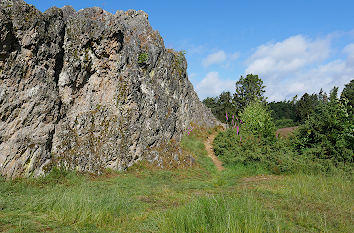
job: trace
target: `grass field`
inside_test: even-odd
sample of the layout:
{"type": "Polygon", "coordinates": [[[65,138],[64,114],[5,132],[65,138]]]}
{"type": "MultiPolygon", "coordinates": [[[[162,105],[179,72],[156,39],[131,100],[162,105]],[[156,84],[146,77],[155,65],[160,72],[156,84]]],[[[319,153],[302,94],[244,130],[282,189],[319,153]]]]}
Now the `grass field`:
{"type": "Polygon", "coordinates": [[[0,178],[0,232],[7,232],[206,232],[354,232],[354,187],[352,177],[332,176],[296,174],[290,175],[272,175],[260,166],[240,166],[228,167],[222,172],[217,171],[205,151],[202,137],[193,135],[183,138],[182,145],[194,155],[198,164],[191,168],[178,170],[165,170],[149,168],[143,164],[136,165],[123,173],[107,171],[102,177],[56,170],[46,177],[37,179],[21,179],[10,181],[0,178]]]}

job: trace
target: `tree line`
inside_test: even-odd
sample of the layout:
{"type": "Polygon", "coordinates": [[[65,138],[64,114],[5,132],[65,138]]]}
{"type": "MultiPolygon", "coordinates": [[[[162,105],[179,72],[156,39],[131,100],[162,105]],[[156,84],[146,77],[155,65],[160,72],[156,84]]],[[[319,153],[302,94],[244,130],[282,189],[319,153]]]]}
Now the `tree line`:
{"type": "Polygon", "coordinates": [[[215,154],[220,157],[223,162],[231,166],[242,164],[263,167],[276,174],[297,172],[314,173],[329,173],[343,172],[347,174],[353,174],[354,168],[354,116],[353,111],[354,89],[354,79],[347,84],[338,98],[338,87],[333,88],[328,95],[322,90],[317,94],[310,94],[306,93],[298,100],[296,96],[290,101],[284,101],[267,103],[263,95],[264,87],[262,80],[256,75],[251,74],[241,78],[236,84],[236,91],[233,96],[228,92],[224,92],[218,97],[204,100],[207,106],[212,106],[211,110],[219,120],[230,125],[227,129],[219,133],[213,142],[215,154]],[[288,138],[276,137],[276,122],[281,120],[284,127],[284,119],[299,126],[288,138]]]}
{"type": "MultiPolygon", "coordinates": [[[[230,115],[237,115],[250,103],[255,100],[258,100],[264,103],[270,112],[276,126],[278,128],[294,126],[302,124],[308,119],[318,106],[329,103],[330,101],[338,96],[338,87],[334,87],[328,96],[322,89],[317,93],[310,94],[304,93],[299,100],[297,95],[290,100],[267,102],[264,96],[265,91],[265,87],[261,78],[258,75],[248,74],[245,77],[243,76],[235,83],[235,93],[232,94],[228,91],[222,92],[218,97],[208,97],[202,101],[212,112],[217,119],[224,123],[229,123],[225,116],[226,113],[230,115]]],[[[353,106],[354,102],[354,79],[347,83],[340,96],[340,101],[347,101],[349,106],[353,106]]]]}

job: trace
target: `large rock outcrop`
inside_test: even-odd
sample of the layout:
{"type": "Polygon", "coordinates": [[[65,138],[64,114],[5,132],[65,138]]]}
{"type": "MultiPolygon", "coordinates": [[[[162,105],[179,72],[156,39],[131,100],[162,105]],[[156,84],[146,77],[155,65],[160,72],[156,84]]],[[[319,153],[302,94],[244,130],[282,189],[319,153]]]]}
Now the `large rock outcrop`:
{"type": "MultiPolygon", "coordinates": [[[[103,168],[124,169],[142,158],[158,159],[164,154],[152,149],[174,140],[179,141],[183,133],[191,123],[212,127],[219,123],[205,106],[200,102],[186,74],[187,63],[183,54],[165,48],[162,37],[149,26],[147,14],[141,11],[117,11],[114,15],[97,7],[76,11],[68,5],[60,9],[55,7],[49,9],[43,13],[21,0],[2,0],[0,4],[0,174],[9,177],[42,175],[55,162],[82,171],[96,172],[103,168]]],[[[178,160],[178,154],[174,159],[178,160]]]]}

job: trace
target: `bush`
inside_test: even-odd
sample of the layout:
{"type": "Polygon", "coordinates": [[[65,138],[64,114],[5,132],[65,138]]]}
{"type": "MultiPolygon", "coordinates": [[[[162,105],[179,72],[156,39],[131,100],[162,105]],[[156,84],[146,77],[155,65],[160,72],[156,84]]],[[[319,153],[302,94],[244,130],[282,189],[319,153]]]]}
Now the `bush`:
{"type": "Polygon", "coordinates": [[[301,170],[305,171],[310,164],[306,162],[304,158],[299,157],[294,149],[290,145],[291,141],[288,139],[280,139],[276,140],[272,143],[266,143],[259,138],[241,131],[241,134],[237,135],[235,129],[229,129],[218,134],[213,143],[215,154],[227,165],[243,164],[244,165],[258,164],[271,172],[276,174],[283,173],[289,173],[301,170]]]}
{"type": "Polygon", "coordinates": [[[335,95],[332,95],[331,101],[326,104],[319,105],[300,128],[294,141],[296,149],[305,156],[317,161],[323,165],[325,169],[330,170],[332,166],[339,168],[349,169],[353,168],[354,136],[354,118],[352,113],[347,110],[348,109],[345,102],[339,102],[335,95]]]}
{"type": "Polygon", "coordinates": [[[246,133],[259,138],[264,141],[273,141],[275,138],[275,126],[272,118],[270,113],[262,102],[258,101],[254,101],[247,106],[240,114],[240,116],[244,124],[242,128],[246,133]]]}
{"type": "MultiPolygon", "coordinates": [[[[247,106],[240,115],[242,121],[233,123],[231,128],[219,134],[214,141],[214,148],[215,154],[221,158],[225,164],[259,164],[274,173],[302,171],[308,173],[331,173],[344,172],[351,175],[354,171],[354,118],[352,109],[348,107],[347,100],[339,101],[337,97],[337,88],[334,88],[330,95],[329,102],[321,102],[312,110],[304,124],[299,129],[295,131],[295,135],[287,139],[275,139],[275,126],[269,113],[263,103],[255,101],[247,106]]],[[[276,123],[289,126],[294,121],[288,120],[284,120],[276,123]]]]}
{"type": "Polygon", "coordinates": [[[218,134],[214,141],[214,150],[216,155],[226,164],[232,165],[239,164],[247,165],[254,164],[258,164],[265,167],[270,171],[274,173],[289,172],[298,170],[305,164],[296,156],[295,151],[290,145],[290,141],[287,139],[276,140],[275,135],[275,126],[270,114],[262,103],[255,101],[247,106],[241,114],[241,121],[235,123],[234,127],[218,134]]]}

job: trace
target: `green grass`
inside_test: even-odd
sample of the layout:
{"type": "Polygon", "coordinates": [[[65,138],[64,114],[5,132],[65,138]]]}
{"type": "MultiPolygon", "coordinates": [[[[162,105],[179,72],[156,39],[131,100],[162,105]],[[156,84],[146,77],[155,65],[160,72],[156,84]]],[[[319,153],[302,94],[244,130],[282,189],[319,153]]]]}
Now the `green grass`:
{"type": "Polygon", "coordinates": [[[197,165],[190,169],[172,170],[151,169],[139,163],[125,172],[109,172],[99,177],[56,170],[46,177],[37,179],[21,179],[10,181],[0,178],[0,232],[157,232],[354,232],[354,196],[353,181],[351,177],[295,174],[295,175],[278,176],[270,175],[265,168],[259,165],[239,165],[227,166],[224,171],[218,172],[206,153],[201,138],[193,134],[182,139],[182,146],[196,157],[197,165]]]}
{"type": "MultiPolygon", "coordinates": [[[[172,229],[176,232],[260,232],[268,227],[266,222],[261,221],[267,215],[260,204],[250,196],[217,195],[219,196],[211,196],[201,197],[182,207],[168,212],[164,219],[160,220],[163,222],[161,229],[164,232],[168,232],[172,229]]],[[[269,229],[273,231],[275,229],[269,229]]]]}

